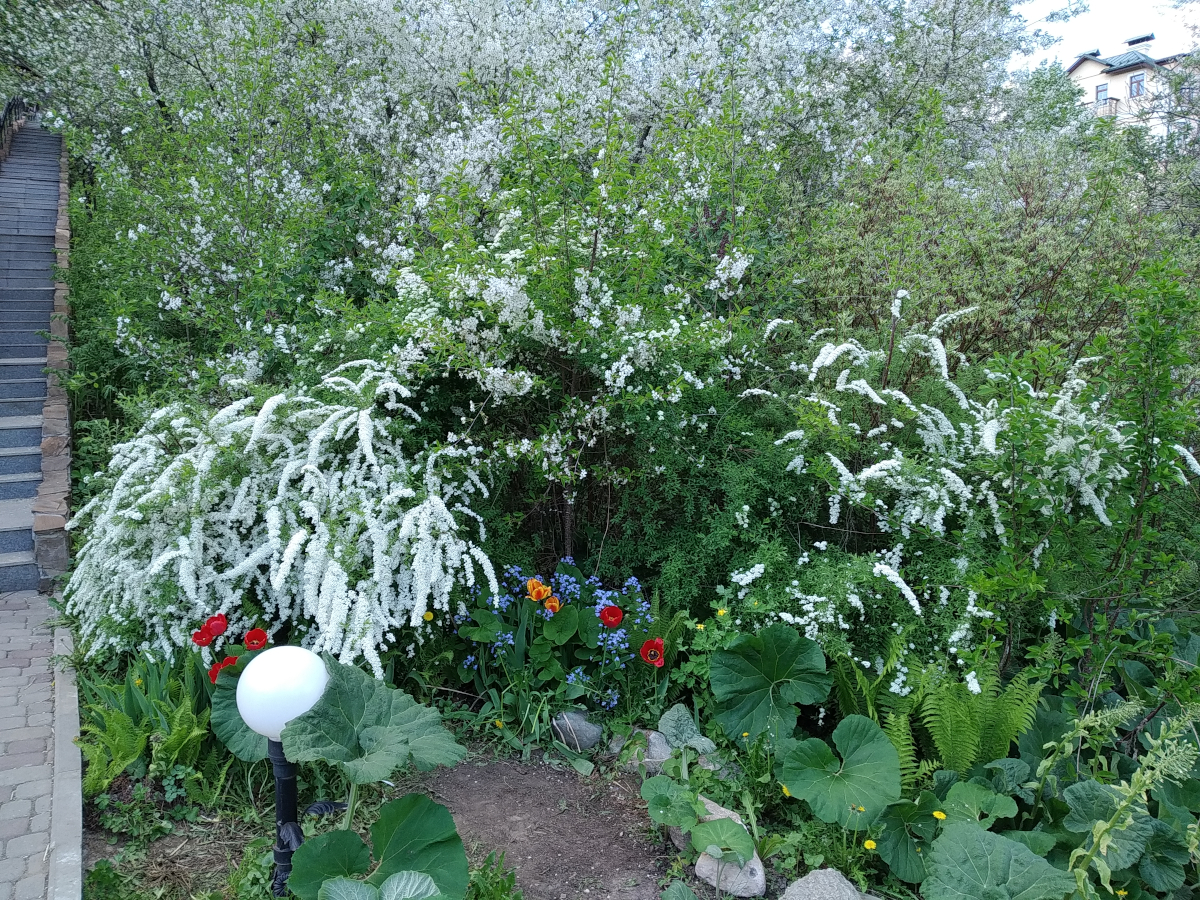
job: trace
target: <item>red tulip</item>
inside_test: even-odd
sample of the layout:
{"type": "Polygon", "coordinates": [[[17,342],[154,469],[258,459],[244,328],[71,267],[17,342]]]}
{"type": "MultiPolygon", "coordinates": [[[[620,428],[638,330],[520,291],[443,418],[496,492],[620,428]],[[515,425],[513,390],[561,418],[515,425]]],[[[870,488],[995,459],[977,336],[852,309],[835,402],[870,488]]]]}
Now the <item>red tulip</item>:
{"type": "Polygon", "coordinates": [[[655,638],[646,641],[643,645],[640,651],[640,655],[645,662],[656,667],[660,668],[665,664],[664,653],[664,642],[662,638],[655,638]]]}
{"type": "Polygon", "coordinates": [[[544,608],[552,615],[560,610],[562,605],[561,602],[557,596],[551,596],[545,600],[544,608]]]}
{"type": "Polygon", "coordinates": [[[216,684],[221,670],[229,666],[234,665],[237,661],[236,657],[229,656],[220,662],[214,664],[209,671],[209,676],[212,683],[216,684]]]}
{"type": "Polygon", "coordinates": [[[599,616],[603,624],[610,628],[615,628],[620,625],[623,619],[623,611],[618,607],[614,605],[609,605],[602,609],[599,616]]]}
{"type": "Polygon", "coordinates": [[[207,624],[192,634],[192,640],[194,644],[201,647],[205,647],[210,645],[214,639],[214,635],[207,624]]]}
{"type": "Polygon", "coordinates": [[[247,650],[259,650],[266,646],[269,640],[269,636],[263,629],[255,628],[247,633],[244,640],[244,645],[247,650]]]}
{"type": "Polygon", "coordinates": [[[218,613],[207,620],[204,627],[208,629],[209,633],[214,637],[220,636],[226,632],[228,625],[226,616],[222,613],[218,613]]]}

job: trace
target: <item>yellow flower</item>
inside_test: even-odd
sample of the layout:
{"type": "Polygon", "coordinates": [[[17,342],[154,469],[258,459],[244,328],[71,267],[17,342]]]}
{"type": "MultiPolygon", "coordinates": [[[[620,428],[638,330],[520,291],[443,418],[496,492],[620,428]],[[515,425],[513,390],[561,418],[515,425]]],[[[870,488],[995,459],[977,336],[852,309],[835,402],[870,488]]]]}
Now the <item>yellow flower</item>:
{"type": "Polygon", "coordinates": [[[876,849],[876,842],[872,840],[868,839],[865,840],[863,845],[865,849],[870,850],[876,849]]]}
{"type": "Polygon", "coordinates": [[[946,814],[942,811],[938,810],[933,812],[932,814],[934,818],[940,821],[944,820],[947,818],[946,814]]]}
{"type": "Polygon", "coordinates": [[[135,678],[135,684],[138,688],[143,686],[143,681],[139,678],[135,678]]]}
{"type": "Polygon", "coordinates": [[[781,785],[784,796],[789,798],[792,796],[787,786],[785,785],[781,785]]]}
{"type": "Polygon", "coordinates": [[[422,617],[424,621],[428,622],[433,620],[434,616],[433,611],[426,611],[422,617]]]}
{"type": "Polygon", "coordinates": [[[747,737],[749,736],[749,732],[743,732],[742,737],[747,737]]]}
{"type": "Polygon", "coordinates": [[[722,608],[723,609],[718,609],[717,614],[719,616],[723,616],[725,615],[727,611],[726,610],[722,608]]]}
{"type": "Polygon", "coordinates": [[[701,631],[705,629],[705,625],[703,623],[699,623],[696,625],[696,629],[701,631]]]}
{"type": "Polygon", "coordinates": [[[1119,889],[1115,892],[1116,896],[1124,897],[1128,895],[1128,891],[1124,889],[1119,889]]]}
{"type": "Polygon", "coordinates": [[[503,729],[504,725],[503,721],[497,718],[494,722],[495,727],[499,729],[503,729]]]}
{"type": "Polygon", "coordinates": [[[860,805],[855,807],[856,812],[865,812],[865,808],[860,805]]]}

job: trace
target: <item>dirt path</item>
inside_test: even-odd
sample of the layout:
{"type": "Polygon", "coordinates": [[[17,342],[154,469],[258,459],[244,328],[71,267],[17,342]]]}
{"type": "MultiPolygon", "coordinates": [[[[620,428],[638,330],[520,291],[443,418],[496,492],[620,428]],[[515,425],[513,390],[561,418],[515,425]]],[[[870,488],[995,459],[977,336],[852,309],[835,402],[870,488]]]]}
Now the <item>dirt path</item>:
{"type": "Polygon", "coordinates": [[[598,777],[583,779],[571,770],[560,771],[545,765],[496,760],[466,762],[436,775],[429,783],[430,796],[449,807],[466,845],[479,844],[484,851],[504,852],[506,864],[516,869],[518,885],[528,900],[595,900],[600,897],[621,900],[659,900],[658,884],[671,859],[650,836],[651,826],[637,794],[634,778],[610,782],[598,777]]]}

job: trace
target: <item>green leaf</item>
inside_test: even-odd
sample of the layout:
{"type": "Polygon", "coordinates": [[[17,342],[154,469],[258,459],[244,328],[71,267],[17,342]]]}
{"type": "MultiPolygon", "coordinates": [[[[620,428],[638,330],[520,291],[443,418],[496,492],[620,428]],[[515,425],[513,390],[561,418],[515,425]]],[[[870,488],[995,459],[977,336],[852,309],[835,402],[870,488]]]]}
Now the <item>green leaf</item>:
{"type": "Polygon", "coordinates": [[[429,874],[446,900],[463,900],[469,881],[467,858],[452,817],[447,809],[421,794],[410,794],[382,805],[377,821],[371,828],[371,838],[378,866],[367,880],[378,886],[398,872],[411,871],[429,874]]]}
{"type": "Polygon", "coordinates": [[[387,878],[380,887],[379,893],[382,900],[428,900],[439,896],[439,890],[433,879],[424,873],[410,871],[396,872],[387,878]]]}
{"type": "Polygon", "coordinates": [[[688,829],[696,823],[698,817],[694,807],[694,799],[693,794],[666,775],[658,775],[646,780],[641,786],[641,795],[648,805],[648,813],[653,821],[660,825],[675,826],[688,829]]]}
{"type": "Polygon", "coordinates": [[[1176,891],[1183,885],[1185,878],[1184,868],[1189,860],[1188,843],[1169,825],[1156,819],[1151,819],[1153,833],[1147,842],[1137,870],[1148,886],[1157,891],[1165,893],[1176,891]]]}
{"type": "MultiPolygon", "coordinates": [[[[1070,809],[1062,824],[1067,830],[1078,833],[1090,833],[1097,821],[1108,821],[1114,816],[1121,801],[1120,794],[1111,786],[1103,785],[1091,778],[1072,785],[1064,790],[1064,797],[1070,809]]],[[[1141,810],[1134,810],[1128,825],[1110,830],[1108,846],[1100,851],[1099,857],[1112,870],[1126,869],[1137,862],[1153,832],[1152,820],[1141,810]]],[[[1090,836],[1083,846],[1091,847],[1090,836]]]]}
{"type": "Polygon", "coordinates": [[[784,757],[778,777],[795,797],[804,799],[820,819],[864,831],[892,801],[899,799],[901,791],[899,757],[894,746],[879,726],[864,716],[852,715],[844,718],[833,733],[833,741],[843,759],[839,762],[825,742],[814,738],[801,742],[784,757]]]}
{"type": "Polygon", "coordinates": [[[724,853],[729,852],[739,857],[739,866],[743,866],[753,857],[755,850],[753,840],[743,826],[729,818],[718,818],[697,824],[691,831],[691,842],[694,849],[714,855],[708,848],[715,845],[724,853]]]}
{"type": "Polygon", "coordinates": [[[347,876],[367,874],[371,864],[370,850],[359,836],[349,831],[339,830],[319,835],[305,842],[293,855],[293,869],[288,879],[288,888],[302,900],[317,900],[321,887],[328,879],[347,876]]]}
{"type": "Polygon", "coordinates": [[[832,682],[826,670],[824,655],[816,643],[802,636],[793,628],[784,624],[775,624],[762,629],[757,635],[739,634],[726,649],[712,653],[710,683],[717,700],[717,719],[729,737],[740,741],[745,732],[752,741],[765,731],[790,732],[798,713],[796,705],[820,703],[827,698],[832,682]]]}
{"type": "Polygon", "coordinates": [[[671,747],[675,749],[689,747],[702,754],[713,753],[716,749],[716,744],[701,734],[695,724],[690,710],[683,704],[676,704],[659,718],[658,729],[666,738],[671,747]]]}
{"type": "Polygon", "coordinates": [[[1018,810],[1016,802],[1010,797],[999,794],[986,787],[970,782],[960,782],[953,785],[946,796],[944,810],[947,816],[947,823],[964,822],[974,823],[984,828],[988,828],[998,819],[1014,817],[1018,810]]]}
{"type": "Polygon", "coordinates": [[[1018,759],[1004,758],[985,764],[984,769],[991,773],[990,780],[995,791],[1002,794],[1017,795],[1031,805],[1034,801],[1033,792],[1024,786],[1031,774],[1028,764],[1022,760],[1018,759]]]}
{"type": "Polygon", "coordinates": [[[1055,868],[1021,844],[966,822],[947,826],[934,844],[928,862],[928,876],[921,886],[924,900],[1059,900],[1076,889],[1075,879],[1066,872],[1055,868]]]}
{"type": "MultiPolygon", "coordinates": [[[[598,647],[601,632],[607,629],[596,614],[589,606],[581,604],[578,626],[578,634],[581,642],[588,648],[594,649],[598,647]]],[[[592,655],[588,654],[585,658],[590,659],[592,655]]]]}
{"type": "Polygon", "coordinates": [[[438,712],[413,700],[409,695],[383,684],[356,667],[343,665],[324,655],[330,678],[324,694],[313,709],[288,723],[281,736],[287,758],[295,762],[328,761],[340,767],[352,782],[362,784],[382,780],[411,761],[420,769],[427,770],[439,765],[452,765],[462,759],[466,752],[442,726],[438,712]]]}
{"type": "Polygon", "coordinates": [[[471,618],[476,622],[478,626],[465,625],[459,628],[459,635],[467,640],[483,643],[491,643],[496,641],[503,628],[503,621],[496,613],[486,609],[476,609],[471,612],[471,618]]]}
{"type": "Polygon", "coordinates": [[[678,880],[674,880],[661,894],[660,900],[698,900],[696,895],[686,884],[678,880]]]}
{"type": "Polygon", "coordinates": [[[925,862],[938,822],[933,813],[941,810],[940,801],[932,792],[925,791],[914,801],[903,799],[890,804],[876,822],[881,828],[877,841],[877,853],[888,865],[894,875],[902,880],[912,883],[921,883],[927,875],[925,862]]]}
{"type": "Polygon", "coordinates": [[[1057,841],[1054,835],[1041,831],[1025,831],[1009,830],[1002,832],[1002,835],[1020,843],[1027,847],[1039,857],[1044,857],[1056,846],[1057,841]]]}
{"type": "Polygon", "coordinates": [[[546,621],[543,627],[543,634],[556,645],[561,646],[565,644],[576,634],[579,620],[579,609],[573,605],[564,605],[546,621]]]}
{"type": "Polygon", "coordinates": [[[236,679],[223,670],[219,676],[217,686],[212,696],[211,726],[214,733],[237,759],[249,762],[254,762],[267,758],[268,738],[254,732],[246,725],[237,708],[236,701],[236,679]]]}
{"type": "Polygon", "coordinates": [[[325,882],[318,891],[317,900],[380,900],[380,892],[373,886],[346,877],[339,877],[325,882]]]}

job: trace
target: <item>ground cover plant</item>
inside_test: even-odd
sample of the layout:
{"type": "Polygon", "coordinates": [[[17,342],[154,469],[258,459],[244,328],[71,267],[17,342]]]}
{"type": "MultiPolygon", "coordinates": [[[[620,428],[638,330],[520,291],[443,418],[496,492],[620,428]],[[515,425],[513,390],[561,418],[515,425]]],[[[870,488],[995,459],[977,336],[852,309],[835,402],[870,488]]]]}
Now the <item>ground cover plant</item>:
{"type": "MultiPolygon", "coordinates": [[[[159,835],[214,819],[270,829],[264,742],[241,724],[231,690],[248,660],[265,646],[294,643],[324,653],[337,695],[369,697],[388,717],[349,716],[285,738],[308,802],[331,800],[306,819],[297,896],[422,896],[422,870],[443,896],[505,897],[516,889],[503,864],[455,856],[452,878],[389,852],[411,820],[453,845],[453,824],[397,772],[462,757],[438,716],[476,749],[542,758],[600,780],[637,763],[651,827],[678,830],[682,866],[707,856],[719,871],[760,859],[780,881],[831,865],[881,895],[930,897],[1186,897],[1197,880],[1197,509],[1195,140],[1186,65],[1160,101],[1179,120],[1167,137],[1094,117],[1057,67],[1009,73],[1009,60],[1043,41],[1010,5],[956,0],[895,4],[355,0],[126,0],[110,4],[20,1],[0,12],[6,83],[43,104],[43,123],[64,133],[72,156],[70,393],[75,429],[75,558],[62,609],[77,631],[90,814],[135,853],[159,835]],[[620,740],[583,747],[556,722],[574,709],[620,740]],[[706,798],[741,816],[712,819],[706,798]]],[[[228,863],[225,896],[263,896],[266,844],[228,863]]],[[[141,889],[120,861],[93,874],[94,895],[141,889]]],[[[701,886],[672,880],[661,885],[673,899],[701,886]]]]}

